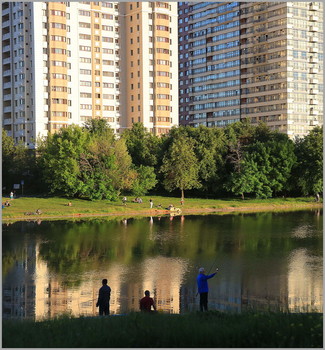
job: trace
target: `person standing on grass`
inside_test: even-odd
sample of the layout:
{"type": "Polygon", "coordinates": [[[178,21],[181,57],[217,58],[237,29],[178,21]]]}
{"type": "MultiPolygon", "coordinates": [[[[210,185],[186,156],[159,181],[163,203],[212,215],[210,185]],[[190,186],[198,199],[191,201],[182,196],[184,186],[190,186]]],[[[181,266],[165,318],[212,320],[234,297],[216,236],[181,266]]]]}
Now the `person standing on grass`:
{"type": "Polygon", "coordinates": [[[215,272],[209,275],[205,275],[204,273],[205,271],[203,267],[202,266],[199,270],[199,275],[197,276],[197,280],[198,292],[200,295],[200,311],[208,311],[208,293],[209,289],[208,288],[208,284],[207,280],[215,276],[218,270],[218,267],[215,272]]]}
{"type": "Polygon", "coordinates": [[[143,297],[140,301],[140,310],[144,312],[152,312],[151,307],[151,305],[156,312],[156,307],[153,298],[150,297],[150,294],[149,290],[146,290],[145,293],[145,297],[143,297]]]}
{"type": "Polygon", "coordinates": [[[105,315],[109,315],[109,305],[110,299],[111,289],[107,284],[107,279],[103,279],[102,282],[102,286],[99,290],[98,300],[96,304],[96,307],[99,307],[99,314],[100,316],[105,315]]]}
{"type": "Polygon", "coordinates": [[[150,204],[150,205],[151,210],[153,206],[153,202],[152,199],[149,200],[150,204]]]}

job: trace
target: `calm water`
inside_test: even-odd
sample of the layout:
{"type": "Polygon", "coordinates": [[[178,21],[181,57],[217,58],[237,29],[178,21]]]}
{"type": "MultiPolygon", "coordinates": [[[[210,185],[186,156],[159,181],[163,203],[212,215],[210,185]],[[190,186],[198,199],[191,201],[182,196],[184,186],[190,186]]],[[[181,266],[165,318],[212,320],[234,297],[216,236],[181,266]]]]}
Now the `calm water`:
{"type": "Polygon", "coordinates": [[[208,271],[219,267],[218,275],[209,280],[209,308],[234,312],[250,309],[266,309],[299,312],[322,312],[323,286],[322,276],[323,268],[323,212],[314,210],[290,213],[262,213],[254,214],[158,217],[112,221],[101,219],[96,220],[39,222],[19,222],[9,225],[3,224],[3,318],[49,318],[64,313],[71,313],[75,315],[95,315],[98,311],[95,304],[102,278],[107,278],[112,291],[111,300],[111,313],[116,314],[136,310],[145,289],[149,289],[156,300],[158,309],[173,313],[181,313],[198,309],[196,278],[198,268],[202,266],[208,271]]]}

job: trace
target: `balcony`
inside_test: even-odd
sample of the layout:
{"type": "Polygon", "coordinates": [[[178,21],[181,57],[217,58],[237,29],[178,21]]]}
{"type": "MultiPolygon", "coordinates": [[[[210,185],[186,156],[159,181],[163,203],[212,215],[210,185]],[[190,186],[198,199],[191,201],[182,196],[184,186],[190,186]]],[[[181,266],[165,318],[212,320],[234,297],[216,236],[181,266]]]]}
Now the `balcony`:
{"type": "Polygon", "coordinates": [[[319,61],[317,57],[310,57],[309,59],[309,63],[318,63],[319,61]]]}
{"type": "Polygon", "coordinates": [[[7,46],[3,46],[2,51],[3,52],[9,51],[10,49],[10,45],[5,45],[7,46]]]}
{"type": "Polygon", "coordinates": [[[319,18],[317,17],[319,16],[311,15],[309,18],[310,21],[313,22],[317,22],[319,18]]]}
{"type": "Polygon", "coordinates": [[[318,79],[314,78],[311,78],[309,81],[310,84],[318,84],[318,79]]]}
{"type": "Polygon", "coordinates": [[[11,94],[5,94],[7,95],[3,95],[3,100],[6,101],[10,101],[11,99],[11,94]]]}
{"type": "Polygon", "coordinates": [[[318,32],[318,27],[316,26],[310,26],[309,29],[310,32],[318,32]]]}
{"type": "Polygon", "coordinates": [[[3,108],[3,112],[6,113],[10,113],[12,109],[12,107],[10,106],[6,106],[3,108]]]}
{"type": "Polygon", "coordinates": [[[314,11],[318,11],[319,9],[319,5],[316,3],[312,3],[314,2],[310,3],[310,5],[309,10],[314,11]]]}
{"type": "Polygon", "coordinates": [[[310,122],[310,126],[317,126],[319,124],[318,120],[311,120],[310,122]]]}
{"type": "Polygon", "coordinates": [[[15,132],[15,137],[18,137],[25,136],[25,130],[19,130],[15,132]]]}
{"type": "Polygon", "coordinates": [[[3,119],[3,124],[6,125],[11,125],[12,123],[12,119],[10,118],[5,118],[7,119],[3,119]]]}
{"type": "Polygon", "coordinates": [[[310,88],[310,95],[317,95],[319,93],[318,89],[316,89],[312,88],[311,90],[310,88]]]}
{"type": "Polygon", "coordinates": [[[318,72],[318,68],[310,68],[309,73],[312,74],[317,74],[318,72]]]}
{"type": "Polygon", "coordinates": [[[314,99],[310,99],[310,103],[308,104],[313,105],[318,105],[318,100],[314,99]]]}
{"type": "Polygon", "coordinates": [[[3,89],[6,89],[11,88],[11,82],[7,82],[3,84],[3,89]]]}
{"type": "Polygon", "coordinates": [[[318,51],[319,51],[317,47],[309,47],[309,51],[308,49],[309,53],[318,53],[318,51]]]}
{"type": "Polygon", "coordinates": [[[10,20],[6,20],[8,21],[2,22],[2,28],[4,28],[10,26],[10,20]]]}
{"type": "Polygon", "coordinates": [[[318,42],[318,37],[317,36],[313,36],[309,38],[309,42],[313,42],[314,43],[318,42]]]}
{"type": "Polygon", "coordinates": [[[11,62],[11,57],[6,57],[8,58],[3,58],[3,65],[10,64],[11,62]]]}
{"type": "Polygon", "coordinates": [[[313,116],[317,116],[318,114],[318,110],[314,110],[312,107],[310,110],[310,115],[313,116]]]}
{"type": "Polygon", "coordinates": [[[2,39],[3,41],[6,40],[10,39],[10,31],[9,33],[3,34],[2,39]]]}

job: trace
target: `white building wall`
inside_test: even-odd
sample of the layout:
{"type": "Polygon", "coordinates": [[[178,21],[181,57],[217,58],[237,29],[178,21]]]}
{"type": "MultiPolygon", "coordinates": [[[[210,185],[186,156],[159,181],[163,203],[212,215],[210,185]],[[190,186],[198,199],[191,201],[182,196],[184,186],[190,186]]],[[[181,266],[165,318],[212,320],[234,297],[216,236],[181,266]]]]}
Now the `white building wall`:
{"type": "MultiPolygon", "coordinates": [[[[47,42],[43,40],[43,35],[46,35],[47,30],[43,28],[43,23],[46,23],[46,17],[43,15],[43,11],[46,7],[43,2],[34,2],[29,4],[32,8],[32,18],[30,20],[33,39],[32,44],[32,54],[30,53],[33,63],[33,78],[31,83],[33,87],[32,91],[34,103],[32,110],[35,117],[31,118],[34,122],[34,137],[36,142],[38,137],[46,137],[48,132],[47,127],[49,120],[47,115],[48,105],[44,103],[48,98],[48,94],[45,90],[45,88],[48,84],[48,80],[46,79],[47,69],[46,64],[49,56],[43,52],[43,48],[47,48],[47,42]]],[[[29,85],[26,81],[26,89],[29,85]]],[[[25,25],[29,24],[27,21],[25,25]]]]}

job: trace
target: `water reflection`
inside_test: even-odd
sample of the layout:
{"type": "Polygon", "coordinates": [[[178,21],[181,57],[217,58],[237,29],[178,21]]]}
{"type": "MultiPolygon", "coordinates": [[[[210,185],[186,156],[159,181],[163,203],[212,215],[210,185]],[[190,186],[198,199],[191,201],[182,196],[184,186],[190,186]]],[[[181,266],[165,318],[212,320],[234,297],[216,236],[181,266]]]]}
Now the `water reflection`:
{"type": "Polygon", "coordinates": [[[95,305],[102,278],[107,278],[112,291],[110,313],[117,314],[139,309],[139,301],[146,289],[150,290],[160,311],[174,313],[180,313],[198,309],[198,300],[195,280],[198,267],[205,266],[207,270],[215,263],[220,272],[216,278],[210,280],[209,308],[237,312],[249,309],[265,309],[289,311],[322,312],[322,219],[310,212],[302,213],[233,215],[221,216],[175,216],[171,222],[170,217],[135,219],[116,221],[97,220],[70,222],[22,222],[3,227],[3,318],[16,317],[49,318],[64,313],[71,313],[75,315],[94,315],[99,312],[95,305]]]}

